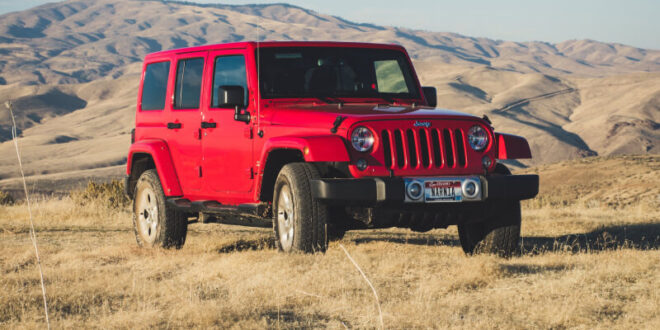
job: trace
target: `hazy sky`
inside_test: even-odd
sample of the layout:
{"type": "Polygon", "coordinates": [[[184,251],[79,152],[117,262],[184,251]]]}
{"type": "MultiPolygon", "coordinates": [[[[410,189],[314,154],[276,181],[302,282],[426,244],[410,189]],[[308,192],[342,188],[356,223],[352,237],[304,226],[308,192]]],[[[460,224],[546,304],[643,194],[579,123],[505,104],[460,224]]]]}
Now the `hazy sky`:
{"type": "MultiPolygon", "coordinates": [[[[406,27],[433,31],[454,32],[470,36],[516,41],[530,41],[534,40],[556,42],[572,39],[591,39],[607,42],[617,42],[644,48],[660,49],[660,0],[551,0],[547,1],[525,0],[386,0],[285,0],[267,1],[245,0],[221,1],[198,0],[195,2],[214,3],[242,4],[286,2],[322,13],[338,16],[352,21],[382,25],[406,27]]],[[[0,0],[0,14],[30,8],[53,0],[0,0]]]]}

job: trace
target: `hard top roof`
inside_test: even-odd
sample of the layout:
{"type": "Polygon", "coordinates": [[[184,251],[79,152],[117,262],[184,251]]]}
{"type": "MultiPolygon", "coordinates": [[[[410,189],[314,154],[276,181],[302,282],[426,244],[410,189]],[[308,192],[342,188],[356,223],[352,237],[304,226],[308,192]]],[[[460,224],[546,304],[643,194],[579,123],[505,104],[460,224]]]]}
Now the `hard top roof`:
{"type": "Polygon", "coordinates": [[[188,53],[204,51],[234,49],[277,47],[340,47],[363,48],[377,48],[401,50],[405,52],[405,48],[399,45],[393,44],[366,43],[350,42],[318,41],[265,41],[261,42],[250,41],[244,42],[225,43],[199,46],[175,49],[167,50],[148,54],[145,59],[156,57],[165,57],[176,54],[188,53]]]}

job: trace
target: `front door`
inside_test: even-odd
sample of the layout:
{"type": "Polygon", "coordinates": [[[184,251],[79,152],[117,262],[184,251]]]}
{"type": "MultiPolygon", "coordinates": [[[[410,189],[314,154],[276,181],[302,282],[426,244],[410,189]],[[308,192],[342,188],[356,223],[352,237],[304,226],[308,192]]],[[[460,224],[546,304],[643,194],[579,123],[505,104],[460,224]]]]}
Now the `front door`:
{"type": "Polygon", "coordinates": [[[199,194],[201,187],[201,166],[202,152],[200,134],[201,113],[200,108],[200,98],[204,90],[202,84],[207,52],[197,52],[178,56],[176,60],[176,67],[174,71],[174,83],[173,94],[170,100],[171,104],[170,120],[167,124],[169,133],[168,144],[184,195],[194,198],[199,194]]]}
{"type": "Polygon", "coordinates": [[[205,92],[209,97],[203,109],[202,116],[202,121],[208,123],[203,131],[202,144],[203,159],[202,159],[204,191],[210,194],[221,197],[226,201],[238,203],[245,198],[251,190],[253,181],[252,164],[253,141],[252,136],[252,124],[234,120],[235,108],[219,108],[219,102],[218,87],[232,85],[243,86],[245,93],[245,101],[248,110],[252,115],[256,115],[255,105],[248,103],[248,89],[245,50],[224,50],[210,52],[207,71],[207,86],[212,86],[212,90],[205,92]]]}

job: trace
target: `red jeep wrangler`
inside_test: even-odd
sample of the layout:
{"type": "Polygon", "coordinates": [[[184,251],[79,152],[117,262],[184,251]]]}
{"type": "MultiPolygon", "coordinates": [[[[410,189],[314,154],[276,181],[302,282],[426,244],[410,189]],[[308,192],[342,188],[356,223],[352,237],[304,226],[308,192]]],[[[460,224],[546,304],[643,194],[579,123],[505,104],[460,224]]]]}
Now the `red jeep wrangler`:
{"type": "Polygon", "coordinates": [[[461,245],[466,253],[483,252],[509,255],[518,248],[521,222],[520,200],[534,197],[538,191],[538,175],[512,175],[497,159],[531,158],[528,142],[519,136],[495,133],[487,117],[481,118],[454,111],[436,109],[436,88],[421,87],[406,50],[396,45],[324,42],[242,42],[164,51],[146,56],[138,96],[136,122],[127,163],[126,193],[133,199],[133,219],[138,245],[181,248],[186,238],[188,217],[221,215],[225,222],[248,225],[272,225],[281,251],[325,251],[329,237],[338,237],[348,229],[402,227],[423,231],[458,224],[461,245]]]}

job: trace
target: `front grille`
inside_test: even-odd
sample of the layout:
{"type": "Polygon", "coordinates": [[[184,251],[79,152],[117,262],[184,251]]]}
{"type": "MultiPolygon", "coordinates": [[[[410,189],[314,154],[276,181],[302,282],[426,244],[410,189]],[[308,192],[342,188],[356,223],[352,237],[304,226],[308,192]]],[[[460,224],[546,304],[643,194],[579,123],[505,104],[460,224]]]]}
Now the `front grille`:
{"type": "Polygon", "coordinates": [[[465,147],[465,135],[461,129],[454,129],[421,128],[417,129],[407,129],[381,130],[381,136],[383,145],[385,166],[390,169],[449,168],[465,168],[467,165],[465,147]]]}

